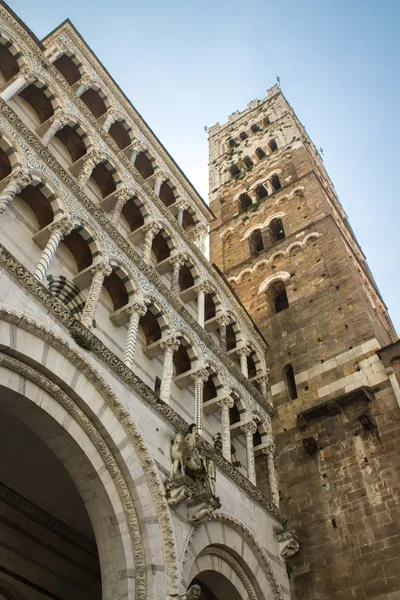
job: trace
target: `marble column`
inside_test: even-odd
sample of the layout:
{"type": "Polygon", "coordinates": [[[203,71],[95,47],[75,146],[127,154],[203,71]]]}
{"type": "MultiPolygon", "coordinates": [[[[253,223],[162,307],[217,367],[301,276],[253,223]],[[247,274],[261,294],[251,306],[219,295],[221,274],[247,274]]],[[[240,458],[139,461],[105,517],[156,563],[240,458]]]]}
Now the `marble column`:
{"type": "Polygon", "coordinates": [[[154,193],[158,196],[159,196],[161,187],[164,180],[165,180],[165,176],[161,173],[157,173],[156,176],[155,184],[154,189],[154,193]]]}
{"type": "Polygon", "coordinates": [[[274,504],[279,507],[279,493],[275,463],[275,459],[276,449],[275,444],[271,444],[271,445],[261,451],[267,457],[267,466],[269,486],[270,496],[271,499],[274,504]]]}
{"type": "Polygon", "coordinates": [[[127,312],[130,316],[129,326],[128,331],[123,359],[126,365],[130,368],[133,366],[138,333],[140,318],[146,314],[147,308],[145,304],[141,302],[135,302],[127,307],[127,312]]]}
{"type": "Polygon", "coordinates": [[[228,395],[220,399],[217,398],[217,403],[221,411],[221,430],[222,450],[222,454],[227,461],[231,462],[231,443],[230,420],[230,410],[234,404],[234,400],[228,395]]]}
{"type": "Polygon", "coordinates": [[[141,258],[145,261],[148,265],[150,261],[153,239],[160,229],[160,226],[156,223],[153,222],[148,224],[145,229],[145,236],[142,248],[142,253],[141,258]]]}
{"type": "Polygon", "coordinates": [[[179,296],[179,276],[180,270],[186,261],[187,257],[181,254],[177,254],[172,256],[170,260],[172,264],[171,285],[170,289],[172,294],[177,297],[179,296]]]}
{"type": "Polygon", "coordinates": [[[79,184],[83,187],[87,182],[91,176],[93,170],[101,161],[101,157],[95,152],[91,152],[84,160],[80,171],[78,175],[78,180],[79,184]]]}
{"type": "Polygon", "coordinates": [[[236,353],[240,358],[240,366],[242,374],[247,378],[248,378],[248,370],[247,357],[251,354],[251,350],[248,346],[244,346],[236,351],[236,353]]]}
{"type": "Polygon", "coordinates": [[[0,215],[3,214],[15,196],[19,194],[22,190],[30,184],[32,180],[32,176],[31,175],[20,170],[14,171],[16,172],[10,174],[6,184],[2,191],[0,193],[0,215]]]}
{"type": "Polygon", "coordinates": [[[123,208],[125,204],[134,194],[134,192],[126,189],[121,189],[116,192],[115,197],[117,200],[116,204],[111,215],[111,222],[115,225],[117,224],[120,218],[123,208]]]}
{"type": "Polygon", "coordinates": [[[171,337],[161,341],[160,346],[163,351],[164,349],[164,358],[162,379],[160,389],[160,400],[164,401],[166,404],[170,404],[171,387],[173,376],[173,358],[174,352],[178,350],[180,342],[176,337],[171,337]]]}
{"type": "Polygon", "coordinates": [[[208,282],[204,280],[197,288],[197,320],[200,326],[204,328],[205,318],[205,297],[208,292],[210,294],[211,288],[208,282]]]}
{"type": "Polygon", "coordinates": [[[81,97],[92,85],[94,83],[85,76],[81,78],[79,87],[77,88],[76,95],[77,97],[81,97]]]}
{"type": "Polygon", "coordinates": [[[254,421],[250,421],[241,426],[241,430],[245,435],[246,441],[247,463],[248,478],[250,482],[254,485],[256,485],[256,478],[255,461],[253,440],[253,436],[257,429],[256,425],[254,421]]]}
{"type": "Polygon", "coordinates": [[[220,346],[223,351],[226,352],[227,350],[227,326],[230,324],[231,320],[229,316],[227,315],[222,315],[217,318],[217,323],[219,327],[220,346]]]}
{"type": "Polygon", "coordinates": [[[14,96],[18,94],[22,89],[31,83],[35,80],[35,76],[31,73],[27,67],[22,67],[17,77],[7,85],[7,87],[0,93],[0,97],[6,102],[10,100],[14,96]]]}
{"type": "Polygon", "coordinates": [[[129,159],[132,166],[136,165],[135,164],[136,159],[139,153],[139,151],[137,147],[133,148],[131,148],[131,151],[129,159]]]}
{"type": "Polygon", "coordinates": [[[50,142],[54,135],[66,125],[67,125],[69,121],[68,117],[61,115],[55,115],[50,126],[44,134],[41,141],[44,146],[47,146],[50,142]]]}
{"type": "Polygon", "coordinates": [[[103,130],[106,132],[108,132],[113,122],[115,122],[116,118],[116,114],[111,110],[109,110],[106,115],[106,118],[103,124],[103,130]]]}
{"type": "Polygon", "coordinates": [[[91,327],[98,303],[103,284],[105,278],[111,274],[112,270],[110,266],[104,263],[99,263],[92,267],[93,278],[92,281],[87,298],[81,321],[86,327],[91,327]]]}
{"type": "Polygon", "coordinates": [[[51,234],[39,260],[33,276],[41,282],[45,282],[49,267],[54,257],[61,240],[71,232],[73,228],[73,225],[68,218],[62,218],[49,225],[48,229],[50,230],[51,234]]]}
{"type": "Polygon", "coordinates": [[[269,382],[269,377],[270,369],[266,369],[266,372],[259,376],[257,381],[258,381],[261,393],[265,400],[270,401],[269,388],[268,384],[269,382]]]}
{"type": "Polygon", "coordinates": [[[206,368],[201,368],[195,373],[191,376],[194,381],[195,395],[195,416],[194,421],[198,429],[199,433],[202,433],[203,427],[203,391],[204,383],[209,379],[209,374],[206,368]]]}
{"type": "Polygon", "coordinates": [[[180,206],[178,209],[178,216],[177,218],[179,226],[182,227],[183,223],[184,207],[180,206]]]}

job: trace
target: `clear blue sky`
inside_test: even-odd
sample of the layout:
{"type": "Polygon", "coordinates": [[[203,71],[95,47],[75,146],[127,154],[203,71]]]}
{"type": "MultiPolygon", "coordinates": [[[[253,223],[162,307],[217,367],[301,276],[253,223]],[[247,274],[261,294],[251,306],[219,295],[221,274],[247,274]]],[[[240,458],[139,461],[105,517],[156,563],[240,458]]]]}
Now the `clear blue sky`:
{"type": "Polygon", "coordinates": [[[68,16],[203,196],[207,198],[207,138],[203,128],[227,120],[228,115],[257,97],[261,99],[279,74],[282,89],[316,145],[323,148],[325,164],[347,213],[396,326],[400,331],[399,278],[400,250],[399,211],[400,194],[396,191],[400,132],[398,113],[400,102],[399,60],[400,38],[398,31],[400,0],[273,0],[255,0],[247,3],[242,0],[148,0],[70,0],[66,2],[51,0],[9,0],[10,6],[40,38],[68,16]]]}

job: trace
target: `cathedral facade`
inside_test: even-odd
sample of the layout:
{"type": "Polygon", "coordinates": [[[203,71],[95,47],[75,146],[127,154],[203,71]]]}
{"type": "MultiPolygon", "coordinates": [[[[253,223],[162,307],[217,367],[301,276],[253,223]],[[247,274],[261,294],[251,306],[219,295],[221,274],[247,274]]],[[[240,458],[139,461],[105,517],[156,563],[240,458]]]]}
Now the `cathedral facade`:
{"type": "Polygon", "coordinates": [[[318,153],[278,88],[271,88],[265,100],[252,102],[244,112],[233,114],[226,125],[210,128],[210,207],[205,203],[69,20],[40,41],[6,4],[0,3],[0,445],[3,457],[0,478],[0,599],[15,600],[125,600],[253,600],[395,598],[400,589],[398,578],[399,529],[398,441],[400,353],[390,319],[318,153]],[[211,262],[205,257],[210,232],[211,262]]]}

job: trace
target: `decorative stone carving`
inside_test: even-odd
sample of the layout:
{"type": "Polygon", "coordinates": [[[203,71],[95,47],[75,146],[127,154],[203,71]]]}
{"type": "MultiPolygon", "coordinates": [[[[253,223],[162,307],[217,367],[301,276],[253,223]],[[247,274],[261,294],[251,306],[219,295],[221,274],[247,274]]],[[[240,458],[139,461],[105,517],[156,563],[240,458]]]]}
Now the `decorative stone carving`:
{"type": "Polygon", "coordinates": [[[198,430],[196,425],[192,423],[186,435],[180,431],[171,442],[171,462],[170,477],[166,484],[166,495],[168,503],[173,506],[183,503],[189,506],[188,519],[192,522],[198,524],[209,517],[220,505],[219,501],[215,494],[216,486],[216,471],[214,462],[202,453],[198,444],[198,430]]]}
{"type": "Polygon", "coordinates": [[[181,595],[177,595],[173,594],[174,595],[168,595],[166,600],[170,600],[174,599],[179,600],[196,600],[200,597],[202,592],[201,587],[197,584],[195,584],[190,586],[190,587],[185,593],[181,595]]]}
{"type": "Polygon", "coordinates": [[[277,534],[277,538],[279,546],[279,550],[280,554],[285,560],[295,555],[299,550],[302,539],[294,530],[288,530],[277,534]]]}

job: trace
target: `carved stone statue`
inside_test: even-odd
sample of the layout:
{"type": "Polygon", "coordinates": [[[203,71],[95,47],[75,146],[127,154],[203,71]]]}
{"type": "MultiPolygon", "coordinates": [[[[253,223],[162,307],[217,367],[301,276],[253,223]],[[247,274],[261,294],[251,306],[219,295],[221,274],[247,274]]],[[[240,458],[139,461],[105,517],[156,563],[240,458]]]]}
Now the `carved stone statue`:
{"type": "Polygon", "coordinates": [[[218,499],[215,495],[216,491],[216,470],[214,462],[202,454],[199,443],[199,435],[197,425],[192,423],[187,434],[178,431],[171,443],[171,462],[170,477],[166,485],[166,497],[170,506],[175,506],[184,503],[192,507],[188,519],[194,524],[198,524],[209,517],[214,510],[220,506],[218,499]]]}

